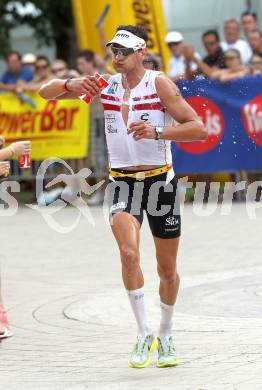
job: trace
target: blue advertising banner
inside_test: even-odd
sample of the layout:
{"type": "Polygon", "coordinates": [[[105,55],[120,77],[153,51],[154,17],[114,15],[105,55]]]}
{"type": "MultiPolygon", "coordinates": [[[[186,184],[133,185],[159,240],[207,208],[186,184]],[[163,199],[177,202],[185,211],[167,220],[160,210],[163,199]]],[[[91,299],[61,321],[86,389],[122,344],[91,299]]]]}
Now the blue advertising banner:
{"type": "Polygon", "coordinates": [[[172,150],[175,171],[180,174],[195,173],[230,172],[238,170],[244,170],[251,171],[262,169],[262,76],[249,76],[244,78],[235,80],[224,84],[216,81],[204,79],[198,80],[181,81],[177,84],[183,96],[196,111],[203,121],[208,131],[208,138],[204,141],[172,143],[172,150]]]}

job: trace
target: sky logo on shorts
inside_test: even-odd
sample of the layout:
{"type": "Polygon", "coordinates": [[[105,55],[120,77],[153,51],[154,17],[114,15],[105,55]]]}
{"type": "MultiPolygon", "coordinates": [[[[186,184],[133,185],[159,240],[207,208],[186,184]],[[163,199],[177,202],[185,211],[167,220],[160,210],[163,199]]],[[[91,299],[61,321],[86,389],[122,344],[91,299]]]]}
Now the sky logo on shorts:
{"type": "Polygon", "coordinates": [[[117,90],[119,84],[117,83],[119,82],[114,81],[110,86],[108,90],[108,93],[111,94],[115,94],[117,90]]]}
{"type": "Polygon", "coordinates": [[[127,203],[123,202],[119,202],[111,206],[110,211],[110,213],[116,212],[118,210],[123,210],[127,207],[127,203]]]}
{"type": "Polygon", "coordinates": [[[179,224],[179,220],[174,216],[169,216],[171,217],[167,217],[166,220],[165,225],[168,226],[177,226],[179,224]]]}

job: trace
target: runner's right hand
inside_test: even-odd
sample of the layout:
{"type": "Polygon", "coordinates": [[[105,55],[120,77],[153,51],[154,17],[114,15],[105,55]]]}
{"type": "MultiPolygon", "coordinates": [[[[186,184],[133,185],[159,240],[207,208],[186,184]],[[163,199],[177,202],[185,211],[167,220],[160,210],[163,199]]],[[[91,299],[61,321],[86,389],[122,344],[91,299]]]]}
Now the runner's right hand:
{"type": "Polygon", "coordinates": [[[81,78],[71,79],[67,82],[67,87],[70,92],[75,92],[79,96],[85,94],[91,98],[95,96],[100,94],[100,87],[99,82],[95,76],[86,76],[81,78]]]}
{"type": "Polygon", "coordinates": [[[19,156],[27,154],[30,154],[31,148],[31,141],[19,141],[11,144],[8,148],[11,152],[13,157],[14,156],[19,156]]]}

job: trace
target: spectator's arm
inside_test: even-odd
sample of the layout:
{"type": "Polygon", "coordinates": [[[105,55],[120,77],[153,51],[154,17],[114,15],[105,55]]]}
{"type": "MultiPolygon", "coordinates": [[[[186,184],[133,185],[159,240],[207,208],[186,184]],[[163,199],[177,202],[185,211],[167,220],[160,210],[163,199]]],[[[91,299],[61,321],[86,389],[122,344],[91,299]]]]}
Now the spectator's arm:
{"type": "Polygon", "coordinates": [[[2,90],[8,92],[15,92],[16,88],[16,85],[14,84],[5,84],[1,82],[0,83],[0,90],[2,90]]]}
{"type": "Polygon", "coordinates": [[[199,70],[205,75],[210,78],[212,78],[212,75],[218,70],[220,69],[211,67],[205,63],[205,62],[200,59],[196,57],[194,57],[193,60],[196,64],[199,70]]]}
{"type": "Polygon", "coordinates": [[[106,43],[107,43],[105,36],[104,26],[103,23],[101,23],[96,25],[98,31],[100,44],[101,49],[104,54],[105,58],[109,53],[110,55],[110,49],[106,47],[106,43]]]}
{"type": "Polygon", "coordinates": [[[245,76],[249,73],[248,69],[244,69],[238,72],[233,73],[229,73],[229,72],[224,74],[220,77],[220,81],[223,82],[227,82],[233,80],[237,78],[240,78],[245,76]]]}
{"type": "Polygon", "coordinates": [[[226,71],[222,69],[219,69],[215,71],[211,74],[211,78],[213,79],[220,80],[222,76],[226,73],[226,71]]]}
{"type": "Polygon", "coordinates": [[[198,73],[196,72],[191,69],[191,65],[189,61],[186,61],[185,77],[183,78],[190,79],[194,78],[194,76],[198,73]]]}
{"type": "Polygon", "coordinates": [[[6,160],[12,157],[16,156],[20,156],[24,154],[29,154],[31,150],[31,142],[29,141],[19,141],[13,143],[6,148],[0,150],[0,160],[6,160]]]}
{"type": "Polygon", "coordinates": [[[39,90],[43,84],[43,82],[31,82],[26,84],[21,87],[22,91],[36,92],[39,91],[39,90]]]}
{"type": "Polygon", "coordinates": [[[185,78],[187,79],[191,79],[198,75],[199,73],[197,67],[197,63],[196,65],[196,69],[192,69],[192,63],[195,62],[195,58],[199,58],[196,56],[195,49],[191,46],[189,45],[184,43],[183,46],[183,54],[185,58],[186,62],[185,78]]]}

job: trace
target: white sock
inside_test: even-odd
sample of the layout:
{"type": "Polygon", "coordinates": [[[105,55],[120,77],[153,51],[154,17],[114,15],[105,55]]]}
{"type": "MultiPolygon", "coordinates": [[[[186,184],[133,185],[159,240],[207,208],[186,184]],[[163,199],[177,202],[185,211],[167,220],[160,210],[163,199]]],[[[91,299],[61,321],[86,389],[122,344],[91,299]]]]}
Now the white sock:
{"type": "Polygon", "coordinates": [[[173,320],[172,322],[174,310],[175,305],[168,305],[160,301],[161,314],[161,318],[159,332],[159,336],[160,338],[169,337],[171,336],[172,330],[173,320]]]}
{"type": "Polygon", "coordinates": [[[133,312],[135,316],[138,328],[138,335],[144,337],[149,334],[151,334],[151,332],[147,322],[146,310],[145,309],[144,291],[144,287],[134,290],[127,290],[128,295],[131,305],[133,312]]]}

